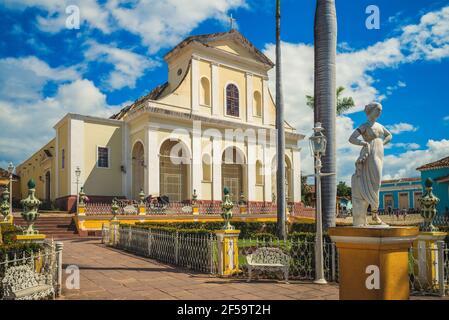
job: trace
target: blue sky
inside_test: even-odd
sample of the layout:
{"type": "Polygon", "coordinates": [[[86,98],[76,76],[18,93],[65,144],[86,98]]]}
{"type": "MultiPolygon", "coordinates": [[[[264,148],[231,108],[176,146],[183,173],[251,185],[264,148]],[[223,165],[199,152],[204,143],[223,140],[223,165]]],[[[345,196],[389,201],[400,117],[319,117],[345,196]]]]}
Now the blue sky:
{"type": "MultiPolygon", "coordinates": [[[[0,167],[11,161],[17,164],[53,137],[53,125],[67,112],[104,116],[109,115],[143,95],[167,79],[167,69],[162,56],[187,35],[229,30],[228,17],[231,13],[236,20],[239,31],[274,60],[274,0],[222,0],[162,1],[104,0],[100,1],[2,0],[0,6],[3,26],[0,30],[0,124],[0,167]],[[79,30],[70,30],[65,27],[66,7],[73,3],[80,8],[81,25],[79,30]]],[[[381,100],[384,110],[380,122],[393,130],[394,137],[392,146],[386,150],[384,177],[393,178],[419,175],[414,169],[421,164],[449,155],[449,89],[449,0],[418,1],[383,0],[367,1],[337,0],[338,36],[337,83],[346,87],[346,94],[354,97],[357,107],[350,113],[338,118],[338,178],[347,181],[352,173],[358,149],[348,144],[347,139],[353,130],[365,120],[362,106],[373,100],[381,100]],[[380,10],[380,30],[368,30],[365,26],[366,6],[376,4],[380,10]]],[[[305,105],[305,94],[313,94],[313,25],[315,1],[282,0],[282,27],[285,99],[287,118],[300,132],[309,135],[312,124],[312,113],[305,105]]],[[[303,172],[311,173],[311,163],[307,147],[303,144],[303,172]]],[[[274,74],[270,73],[272,87],[274,83],[274,74]]]]}

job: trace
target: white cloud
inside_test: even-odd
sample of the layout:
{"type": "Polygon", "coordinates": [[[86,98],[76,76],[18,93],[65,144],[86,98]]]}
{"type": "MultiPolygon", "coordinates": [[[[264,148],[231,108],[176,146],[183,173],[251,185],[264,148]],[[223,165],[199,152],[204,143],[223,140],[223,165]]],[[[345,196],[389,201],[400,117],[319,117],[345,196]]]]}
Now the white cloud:
{"type": "Polygon", "coordinates": [[[23,10],[28,7],[36,7],[46,12],[37,18],[37,26],[43,31],[54,33],[64,30],[67,17],[65,10],[69,5],[77,5],[80,9],[81,29],[86,25],[91,28],[98,29],[107,34],[115,30],[125,30],[140,37],[143,43],[153,54],[161,48],[168,47],[175,45],[193,29],[197,27],[200,23],[208,19],[214,19],[223,23],[227,23],[227,12],[232,9],[247,6],[244,0],[172,0],[168,1],[154,0],[141,1],[117,0],[96,1],[90,0],[4,0],[2,4],[9,8],[23,10]]]}
{"type": "Polygon", "coordinates": [[[54,137],[53,126],[68,112],[78,113],[96,116],[107,117],[118,110],[120,106],[109,106],[106,101],[106,96],[89,80],[81,79],[72,67],[50,67],[44,62],[35,57],[0,59],[0,68],[9,65],[15,67],[16,73],[9,81],[4,77],[13,76],[9,73],[0,75],[0,87],[4,90],[2,85],[7,85],[7,90],[12,91],[9,95],[3,92],[0,98],[0,114],[7,116],[0,117],[0,128],[2,128],[0,135],[0,161],[13,161],[17,164],[44,144],[54,137]],[[43,88],[50,82],[56,83],[57,87],[55,94],[49,96],[43,94],[43,88]]]}
{"type": "MultiPolygon", "coordinates": [[[[443,55],[444,49],[449,43],[449,19],[447,18],[449,6],[436,12],[425,15],[417,26],[409,25],[399,30],[400,34],[396,37],[390,38],[363,49],[355,50],[350,48],[350,44],[342,44],[337,55],[337,85],[346,87],[345,95],[353,97],[356,105],[349,113],[361,111],[366,104],[374,100],[383,101],[396,90],[406,86],[405,82],[398,80],[396,84],[389,86],[385,92],[379,92],[374,85],[379,81],[372,76],[372,71],[385,68],[396,68],[402,64],[415,62],[418,58],[432,60],[449,56],[449,52],[443,55]]],[[[286,119],[301,132],[309,136],[313,125],[313,112],[306,104],[305,94],[313,95],[314,57],[313,46],[301,43],[290,43],[282,42],[283,79],[284,99],[286,111],[286,119]]],[[[351,119],[345,116],[337,117],[337,174],[339,180],[349,181],[354,169],[354,163],[360,148],[350,145],[347,140],[354,129],[354,124],[351,119]]],[[[302,157],[303,161],[303,171],[308,174],[313,173],[313,164],[305,141],[303,145],[302,157]]],[[[398,143],[391,146],[408,150],[404,155],[414,152],[428,154],[430,148],[423,150],[415,150],[421,147],[414,143],[398,143]]],[[[403,132],[414,132],[419,128],[407,123],[398,123],[390,127],[394,135],[403,132]]],[[[263,51],[274,60],[274,44],[268,44],[263,51]]],[[[270,87],[273,94],[275,93],[275,69],[270,71],[270,87]]],[[[401,166],[392,165],[392,169],[386,169],[390,175],[401,166]]],[[[400,155],[393,159],[397,162],[408,160],[400,155]]],[[[416,175],[412,169],[400,173],[416,175]]],[[[429,141],[429,145],[433,146],[434,142],[429,141]]],[[[389,167],[388,161],[384,166],[389,167]]]]}
{"type": "Polygon", "coordinates": [[[431,140],[428,141],[426,150],[411,150],[401,154],[384,156],[384,172],[383,179],[395,179],[399,178],[419,176],[419,172],[415,169],[420,166],[440,159],[444,157],[447,157],[449,148],[449,140],[443,139],[439,141],[431,140]]]}
{"type": "Polygon", "coordinates": [[[385,127],[393,134],[399,134],[405,132],[416,132],[418,129],[419,128],[412,125],[413,124],[405,123],[396,123],[398,124],[388,125],[385,127]]]}
{"type": "Polygon", "coordinates": [[[449,114],[448,116],[446,116],[442,119],[445,121],[449,121],[449,114]]]}
{"type": "Polygon", "coordinates": [[[128,50],[117,48],[116,46],[97,43],[96,41],[87,41],[88,48],[84,54],[87,61],[92,61],[103,62],[112,65],[113,69],[104,81],[108,89],[112,90],[119,89],[126,87],[134,88],[137,80],[139,78],[147,71],[159,65],[159,62],[153,60],[148,57],[138,54],[128,50]]]}
{"type": "Polygon", "coordinates": [[[14,58],[11,57],[0,59],[0,70],[3,70],[0,74],[0,98],[6,100],[19,100],[36,99],[40,97],[44,86],[48,81],[63,82],[78,79],[80,75],[75,67],[62,67],[52,68],[45,62],[33,56],[28,57],[14,58]]]}
{"type": "Polygon", "coordinates": [[[70,5],[76,5],[80,10],[80,24],[86,23],[90,27],[98,29],[105,33],[111,32],[111,28],[109,19],[109,15],[106,9],[96,1],[88,0],[7,0],[3,0],[3,5],[9,8],[19,10],[24,10],[30,7],[35,7],[40,9],[46,13],[43,15],[39,15],[36,20],[39,29],[46,32],[55,33],[62,31],[66,28],[66,20],[69,15],[66,12],[66,8],[70,5]]]}
{"type": "Polygon", "coordinates": [[[398,148],[402,148],[408,150],[415,150],[420,148],[420,145],[416,143],[390,143],[384,147],[386,148],[384,149],[398,148]]]}

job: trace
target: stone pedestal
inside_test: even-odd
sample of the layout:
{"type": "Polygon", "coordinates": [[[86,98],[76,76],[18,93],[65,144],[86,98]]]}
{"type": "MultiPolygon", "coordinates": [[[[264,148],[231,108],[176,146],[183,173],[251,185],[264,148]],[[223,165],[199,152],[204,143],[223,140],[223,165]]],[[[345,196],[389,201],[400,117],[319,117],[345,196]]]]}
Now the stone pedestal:
{"type": "Polygon", "coordinates": [[[218,272],[220,276],[229,276],[239,271],[238,243],[238,239],[240,232],[239,230],[220,230],[216,231],[218,246],[218,272]]]}
{"type": "Polygon", "coordinates": [[[439,241],[443,241],[448,234],[445,232],[432,231],[434,232],[420,232],[417,238],[413,243],[413,255],[415,260],[419,263],[414,265],[414,274],[418,279],[417,283],[422,286],[422,290],[437,290],[439,287],[439,254],[437,242],[439,241]]]}
{"type": "Polygon", "coordinates": [[[192,214],[195,215],[199,215],[199,205],[197,204],[193,204],[192,207],[192,214]]]}
{"type": "Polygon", "coordinates": [[[139,204],[138,207],[138,214],[141,215],[146,215],[146,208],[145,204],[139,204]]]}
{"type": "MultiPolygon", "coordinates": [[[[0,224],[7,224],[12,225],[13,223],[13,216],[14,215],[10,214],[4,219],[6,220],[0,221],[0,224]]],[[[0,219],[2,218],[1,216],[0,219]]]]}
{"type": "Polygon", "coordinates": [[[112,220],[110,221],[109,230],[110,234],[109,241],[109,245],[114,246],[118,244],[119,240],[119,227],[120,223],[119,220],[112,220]]]}
{"type": "Polygon", "coordinates": [[[246,214],[247,212],[247,206],[246,204],[244,205],[239,205],[239,210],[240,214],[246,214]]]}
{"type": "Polygon", "coordinates": [[[85,204],[80,204],[82,203],[78,204],[77,215],[80,216],[85,216],[86,212],[86,209],[85,204]]]}
{"type": "Polygon", "coordinates": [[[44,234],[22,234],[20,235],[15,235],[14,238],[15,241],[25,243],[42,243],[46,239],[46,235],[44,234]]]}
{"type": "Polygon", "coordinates": [[[412,227],[386,227],[374,226],[372,227],[338,227],[329,229],[329,234],[338,247],[339,261],[339,288],[341,300],[409,300],[409,249],[418,235],[418,228],[412,227]]]}

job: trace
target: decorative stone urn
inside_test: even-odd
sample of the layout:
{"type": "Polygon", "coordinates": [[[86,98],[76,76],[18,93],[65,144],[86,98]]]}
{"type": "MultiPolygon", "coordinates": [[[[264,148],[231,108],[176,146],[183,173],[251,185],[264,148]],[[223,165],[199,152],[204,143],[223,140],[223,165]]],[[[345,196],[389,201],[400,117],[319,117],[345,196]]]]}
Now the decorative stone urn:
{"type": "Polygon", "coordinates": [[[145,201],[145,194],[142,188],[139,193],[139,205],[144,206],[145,204],[144,199],[145,201]]]}
{"type": "Polygon", "coordinates": [[[437,213],[436,209],[436,205],[439,203],[440,199],[435,196],[432,191],[433,187],[433,180],[430,178],[428,178],[425,183],[426,191],[424,195],[420,200],[421,208],[421,216],[423,217],[424,221],[421,227],[421,231],[439,231],[433,224],[433,220],[437,213]]]}
{"type": "Polygon", "coordinates": [[[86,199],[87,199],[86,194],[84,191],[84,187],[81,187],[79,193],[79,204],[81,205],[85,205],[86,199]]]}
{"type": "Polygon", "coordinates": [[[3,192],[2,196],[2,200],[0,204],[0,211],[3,216],[4,217],[3,222],[7,222],[9,221],[10,207],[10,202],[9,200],[10,194],[8,189],[7,189],[3,192]]]}
{"type": "Polygon", "coordinates": [[[224,200],[222,204],[222,207],[223,211],[221,215],[224,220],[225,223],[223,227],[223,230],[234,230],[234,228],[230,223],[231,218],[232,220],[232,210],[234,206],[234,204],[231,199],[230,197],[229,190],[226,186],[224,189],[224,200]]]}
{"type": "Polygon", "coordinates": [[[23,207],[23,210],[21,214],[22,218],[26,221],[27,225],[27,229],[23,231],[23,235],[32,235],[39,234],[39,230],[35,230],[33,226],[39,215],[38,210],[39,206],[41,202],[35,195],[35,182],[32,178],[28,182],[28,197],[20,201],[23,207]]]}
{"type": "Polygon", "coordinates": [[[115,197],[112,201],[111,210],[111,212],[113,216],[111,220],[112,221],[114,222],[118,220],[117,217],[118,209],[119,211],[119,206],[116,198],[115,197]]]}

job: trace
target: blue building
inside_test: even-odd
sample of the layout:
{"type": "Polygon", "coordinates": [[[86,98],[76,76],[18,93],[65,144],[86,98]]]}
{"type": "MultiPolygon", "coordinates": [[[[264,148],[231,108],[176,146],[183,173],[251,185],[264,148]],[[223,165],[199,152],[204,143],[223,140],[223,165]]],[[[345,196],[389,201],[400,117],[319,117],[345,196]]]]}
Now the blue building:
{"type": "Polygon", "coordinates": [[[449,156],[434,162],[422,166],[416,169],[421,172],[421,184],[424,191],[424,184],[427,178],[430,178],[434,181],[433,186],[433,191],[434,195],[440,199],[437,209],[438,213],[442,214],[449,210],[449,156]]]}
{"type": "Polygon", "coordinates": [[[419,200],[422,196],[422,191],[421,178],[417,177],[415,178],[407,178],[392,180],[386,180],[382,181],[379,196],[379,210],[385,210],[390,207],[393,209],[411,209],[420,210],[420,204],[419,200]]]}

